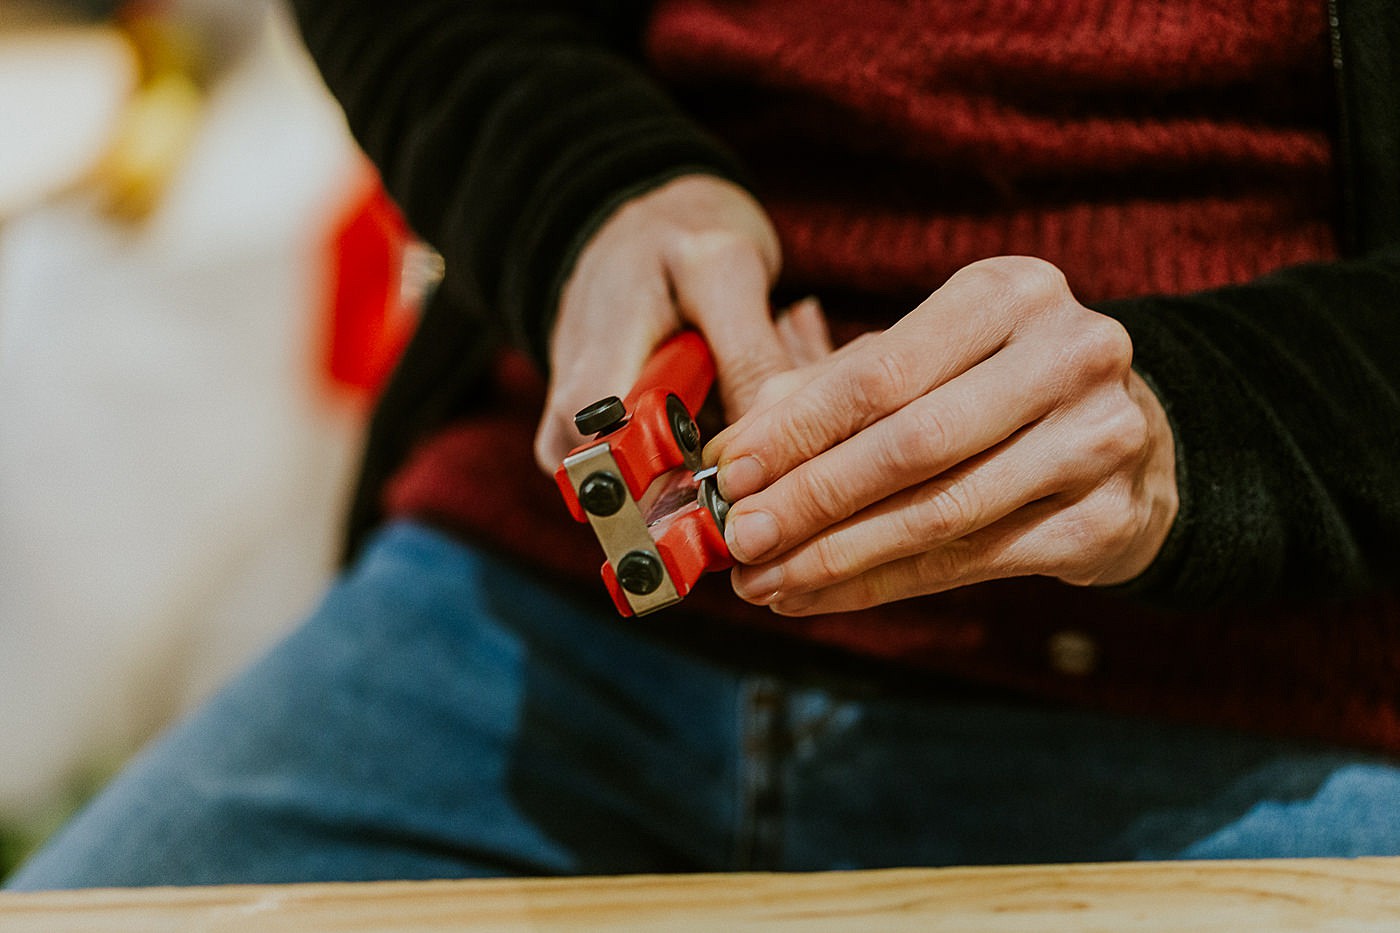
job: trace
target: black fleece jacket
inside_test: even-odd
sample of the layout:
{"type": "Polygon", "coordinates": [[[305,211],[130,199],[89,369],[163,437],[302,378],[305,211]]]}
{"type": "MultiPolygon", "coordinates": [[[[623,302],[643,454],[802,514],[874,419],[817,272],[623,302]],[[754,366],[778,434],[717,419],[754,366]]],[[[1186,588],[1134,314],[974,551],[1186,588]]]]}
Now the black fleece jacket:
{"type": "MultiPolygon", "coordinates": [[[[699,129],[643,70],[639,43],[649,4],[630,0],[407,0],[389,9],[370,0],[294,0],[305,39],[358,138],[417,232],[443,253],[449,272],[376,411],[350,524],[350,554],[378,519],[379,489],[415,442],[446,421],[470,410],[491,356],[504,340],[542,359],[559,292],[580,248],[618,203],[678,175],[701,170],[743,182],[743,169],[726,149],[699,129]]],[[[1098,309],[1121,320],[1135,341],[1135,365],[1159,393],[1177,434],[1181,510],[1163,552],[1144,576],[1123,589],[1134,598],[1156,605],[1199,606],[1297,596],[1346,596],[1400,582],[1400,20],[1390,0],[1330,0],[1325,11],[1332,25],[1345,260],[1292,268],[1251,283],[1196,294],[1104,302],[1098,309]]]]}

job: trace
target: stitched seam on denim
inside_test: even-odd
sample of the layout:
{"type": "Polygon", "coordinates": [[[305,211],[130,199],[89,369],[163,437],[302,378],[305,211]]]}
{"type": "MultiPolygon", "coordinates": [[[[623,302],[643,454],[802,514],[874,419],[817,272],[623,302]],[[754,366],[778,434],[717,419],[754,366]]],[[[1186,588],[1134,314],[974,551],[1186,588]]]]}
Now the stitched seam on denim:
{"type": "Polygon", "coordinates": [[[738,779],[740,783],[738,823],[736,832],[734,860],[735,870],[777,870],[781,856],[782,797],[780,777],[786,715],[786,696],[776,678],[759,676],[749,679],[742,688],[738,779]]]}

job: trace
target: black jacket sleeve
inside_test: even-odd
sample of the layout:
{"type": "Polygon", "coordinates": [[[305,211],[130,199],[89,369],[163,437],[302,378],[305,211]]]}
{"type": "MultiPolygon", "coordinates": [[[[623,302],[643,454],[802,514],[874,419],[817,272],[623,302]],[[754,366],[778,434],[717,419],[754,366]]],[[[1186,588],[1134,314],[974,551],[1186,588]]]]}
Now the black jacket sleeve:
{"type": "Polygon", "coordinates": [[[729,153],[687,120],[636,64],[648,4],[631,0],[412,0],[391,4],[365,0],[293,0],[303,36],[328,85],[345,109],[353,134],[376,165],[414,230],[444,255],[449,277],[468,303],[503,322],[514,343],[544,361],[546,337],[563,280],[586,238],[619,202],[686,171],[703,171],[737,180],[739,171],[729,153]]]}
{"type": "Polygon", "coordinates": [[[1152,603],[1186,607],[1279,598],[1353,595],[1400,582],[1400,248],[1391,247],[1356,260],[1296,267],[1251,283],[1201,294],[1105,303],[1100,309],[1124,322],[1135,343],[1135,366],[1159,393],[1176,435],[1181,511],[1162,553],[1144,576],[1124,589],[1152,603]]]}
{"type": "Polygon", "coordinates": [[[1400,583],[1400,22],[1392,0],[1349,0],[1329,6],[1337,113],[1337,162],[1341,182],[1342,236],[1351,261],[1294,268],[1255,282],[1200,295],[1109,303],[1101,309],[1120,318],[1134,338],[1138,369],[1156,386],[1177,434],[1181,512],[1163,551],[1148,573],[1126,589],[1154,603],[1193,606],[1259,600],[1345,596],[1400,583]]]}

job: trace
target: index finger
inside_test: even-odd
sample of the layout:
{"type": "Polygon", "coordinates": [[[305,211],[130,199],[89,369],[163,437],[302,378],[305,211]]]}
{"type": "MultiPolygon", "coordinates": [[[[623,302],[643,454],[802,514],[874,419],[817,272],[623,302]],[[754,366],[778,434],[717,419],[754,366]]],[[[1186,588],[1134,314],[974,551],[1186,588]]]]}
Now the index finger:
{"type": "Polygon", "coordinates": [[[706,460],[718,464],[721,490],[731,502],[757,491],[799,466],[987,359],[1006,343],[1006,335],[988,315],[973,313],[989,299],[984,285],[960,273],[887,331],[871,336],[849,352],[833,356],[829,367],[783,401],[741,419],[712,441],[706,460]]]}

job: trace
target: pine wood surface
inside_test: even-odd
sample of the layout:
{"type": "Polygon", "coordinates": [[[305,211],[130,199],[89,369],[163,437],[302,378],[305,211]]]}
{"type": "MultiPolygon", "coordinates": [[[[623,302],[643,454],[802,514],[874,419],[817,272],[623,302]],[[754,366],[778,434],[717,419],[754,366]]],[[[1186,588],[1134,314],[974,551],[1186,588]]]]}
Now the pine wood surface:
{"type": "Polygon", "coordinates": [[[280,931],[454,931],[503,933],[630,930],[815,933],[933,931],[1016,933],[1020,931],[1326,931],[1400,931],[1400,858],[1376,859],[1161,863],[893,870],[837,873],[712,875],[212,887],[0,894],[0,931],[50,933],[280,931]]]}

